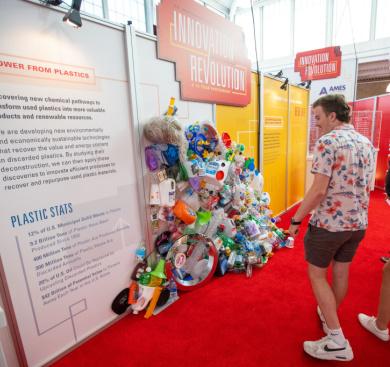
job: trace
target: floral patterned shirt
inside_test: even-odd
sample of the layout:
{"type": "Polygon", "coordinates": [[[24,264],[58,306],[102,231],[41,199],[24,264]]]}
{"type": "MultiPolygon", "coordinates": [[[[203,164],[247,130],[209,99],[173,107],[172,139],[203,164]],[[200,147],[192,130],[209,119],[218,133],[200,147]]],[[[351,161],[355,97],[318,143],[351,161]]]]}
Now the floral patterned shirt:
{"type": "Polygon", "coordinates": [[[375,149],[367,138],[356,132],[352,124],[344,123],[318,139],[315,146],[311,173],[322,173],[330,178],[328,189],[325,197],[315,210],[310,220],[313,226],[324,228],[332,232],[361,230],[366,229],[368,222],[368,211],[370,184],[374,173],[375,149]]]}

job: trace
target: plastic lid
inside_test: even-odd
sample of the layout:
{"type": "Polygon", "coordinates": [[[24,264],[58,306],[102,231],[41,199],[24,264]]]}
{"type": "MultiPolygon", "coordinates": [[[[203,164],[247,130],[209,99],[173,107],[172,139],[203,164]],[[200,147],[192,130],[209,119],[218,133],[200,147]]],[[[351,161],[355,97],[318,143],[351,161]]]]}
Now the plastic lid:
{"type": "Polygon", "coordinates": [[[216,175],[216,179],[219,180],[223,180],[223,179],[225,175],[223,171],[217,171],[216,175]]]}

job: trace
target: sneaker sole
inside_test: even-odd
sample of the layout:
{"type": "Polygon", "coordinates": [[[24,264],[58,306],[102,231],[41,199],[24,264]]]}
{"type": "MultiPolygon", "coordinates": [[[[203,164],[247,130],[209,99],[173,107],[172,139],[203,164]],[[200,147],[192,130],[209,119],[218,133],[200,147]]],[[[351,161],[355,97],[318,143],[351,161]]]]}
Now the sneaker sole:
{"type": "Polygon", "coordinates": [[[353,360],[353,352],[351,352],[351,355],[337,355],[337,353],[333,353],[325,354],[318,355],[314,353],[309,349],[306,349],[304,345],[304,350],[307,354],[316,359],[327,360],[345,361],[345,362],[353,360]]]}

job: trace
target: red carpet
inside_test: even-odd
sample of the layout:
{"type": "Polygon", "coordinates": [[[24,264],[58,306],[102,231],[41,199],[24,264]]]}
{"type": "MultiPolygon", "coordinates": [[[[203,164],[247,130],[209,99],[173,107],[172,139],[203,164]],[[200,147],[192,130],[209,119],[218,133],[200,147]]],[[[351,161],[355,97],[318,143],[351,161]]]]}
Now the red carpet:
{"type": "MultiPolygon", "coordinates": [[[[249,279],[243,274],[229,274],[222,278],[215,278],[204,287],[189,293],[182,294],[180,300],[157,316],[145,320],[142,315],[128,315],[52,365],[58,367],[124,367],[128,366],[147,367],[183,366],[188,367],[214,367],[233,366],[240,367],[263,366],[314,366],[339,365],[343,362],[330,362],[314,360],[302,351],[302,341],[317,339],[323,336],[315,309],[316,304],[306,274],[302,240],[306,225],[303,226],[294,249],[280,249],[264,268],[254,270],[253,277],[249,279]]],[[[369,226],[366,237],[359,249],[351,269],[349,294],[340,309],[340,318],[345,335],[349,339],[356,358],[346,365],[357,366],[381,367],[390,364],[390,343],[382,342],[361,328],[357,320],[357,312],[376,313],[380,285],[382,264],[379,260],[380,256],[386,255],[390,249],[389,225],[390,207],[385,204],[383,191],[374,191],[371,196],[369,226]]],[[[285,228],[295,209],[284,215],[279,226],[285,228]]]]}

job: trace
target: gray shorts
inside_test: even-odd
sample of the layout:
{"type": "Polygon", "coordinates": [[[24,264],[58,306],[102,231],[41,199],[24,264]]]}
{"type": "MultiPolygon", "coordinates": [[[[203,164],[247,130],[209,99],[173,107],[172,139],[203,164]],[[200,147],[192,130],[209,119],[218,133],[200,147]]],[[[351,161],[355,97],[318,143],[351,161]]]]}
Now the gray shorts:
{"type": "Polygon", "coordinates": [[[331,232],[325,229],[313,226],[310,223],[304,238],[305,256],[306,261],[313,265],[323,268],[327,268],[333,260],[340,262],[351,262],[359,244],[365,236],[366,230],[335,232],[331,232]]]}

